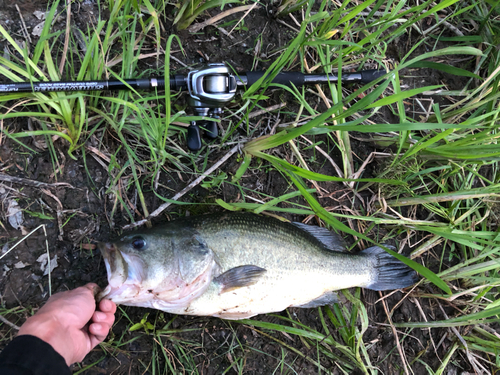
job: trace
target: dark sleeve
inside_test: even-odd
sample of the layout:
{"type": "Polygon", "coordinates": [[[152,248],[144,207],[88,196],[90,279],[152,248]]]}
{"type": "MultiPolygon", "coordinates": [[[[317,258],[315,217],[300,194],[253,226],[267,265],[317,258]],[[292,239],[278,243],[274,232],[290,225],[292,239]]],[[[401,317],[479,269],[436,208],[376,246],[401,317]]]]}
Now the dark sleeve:
{"type": "Polygon", "coordinates": [[[28,335],[23,335],[17,337],[9,343],[5,349],[0,354],[0,375],[62,375],[71,374],[70,370],[62,356],[54,350],[51,345],[34,336],[28,335]]]}

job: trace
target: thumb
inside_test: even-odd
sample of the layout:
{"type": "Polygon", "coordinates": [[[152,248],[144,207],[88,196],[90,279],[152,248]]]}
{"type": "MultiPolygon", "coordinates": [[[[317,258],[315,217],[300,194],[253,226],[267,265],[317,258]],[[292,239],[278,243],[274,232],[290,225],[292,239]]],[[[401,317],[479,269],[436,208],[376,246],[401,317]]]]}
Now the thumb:
{"type": "Polygon", "coordinates": [[[92,293],[94,297],[94,298],[100,293],[101,289],[97,284],[93,283],[89,283],[85,285],[84,284],[83,288],[89,289],[92,293]]]}

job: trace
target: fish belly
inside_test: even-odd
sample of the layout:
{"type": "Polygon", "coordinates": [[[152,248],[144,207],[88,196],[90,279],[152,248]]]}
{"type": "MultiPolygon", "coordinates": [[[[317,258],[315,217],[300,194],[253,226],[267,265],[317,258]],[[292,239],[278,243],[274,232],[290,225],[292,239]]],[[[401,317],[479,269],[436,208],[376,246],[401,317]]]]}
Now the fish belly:
{"type": "Polygon", "coordinates": [[[248,318],[259,314],[282,311],[288,307],[304,305],[320,297],[328,292],[354,286],[361,286],[368,282],[369,274],[335,275],[331,273],[326,274],[322,272],[296,272],[290,275],[283,275],[278,272],[271,271],[254,285],[239,288],[222,293],[219,285],[212,282],[204,294],[191,302],[187,307],[168,312],[179,314],[213,316],[231,320],[248,318]]]}

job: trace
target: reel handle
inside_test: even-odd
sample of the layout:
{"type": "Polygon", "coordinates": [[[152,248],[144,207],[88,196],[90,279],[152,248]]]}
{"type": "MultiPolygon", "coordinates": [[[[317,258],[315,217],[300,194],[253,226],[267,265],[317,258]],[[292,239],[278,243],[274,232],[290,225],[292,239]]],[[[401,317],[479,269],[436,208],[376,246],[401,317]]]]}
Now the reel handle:
{"type": "Polygon", "coordinates": [[[197,151],[201,149],[202,145],[200,128],[199,127],[195,122],[192,122],[190,126],[188,127],[187,132],[187,147],[192,151],[197,151]]]}
{"type": "Polygon", "coordinates": [[[218,137],[218,129],[216,121],[211,121],[206,120],[197,122],[193,121],[187,130],[187,145],[190,151],[197,151],[201,149],[202,145],[201,134],[202,129],[203,131],[203,135],[207,138],[212,140],[218,137]]]}

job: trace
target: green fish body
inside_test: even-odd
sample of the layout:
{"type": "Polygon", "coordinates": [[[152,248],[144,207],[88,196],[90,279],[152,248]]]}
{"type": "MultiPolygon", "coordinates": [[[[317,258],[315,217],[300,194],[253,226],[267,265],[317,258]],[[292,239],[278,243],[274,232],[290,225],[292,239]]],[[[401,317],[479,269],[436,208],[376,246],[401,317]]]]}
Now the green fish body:
{"type": "Polygon", "coordinates": [[[342,238],[323,228],[296,223],[286,223],[273,218],[247,213],[224,213],[183,218],[149,230],[139,231],[124,235],[115,242],[99,245],[105,259],[109,284],[101,296],[120,304],[153,308],[177,314],[215,316],[227,319],[241,319],[264,313],[280,311],[292,306],[301,307],[315,307],[335,302],[336,297],[333,291],[356,286],[377,290],[399,289],[412,285],[416,280],[416,272],[378,247],[373,247],[356,254],[346,253],[342,238]]]}

